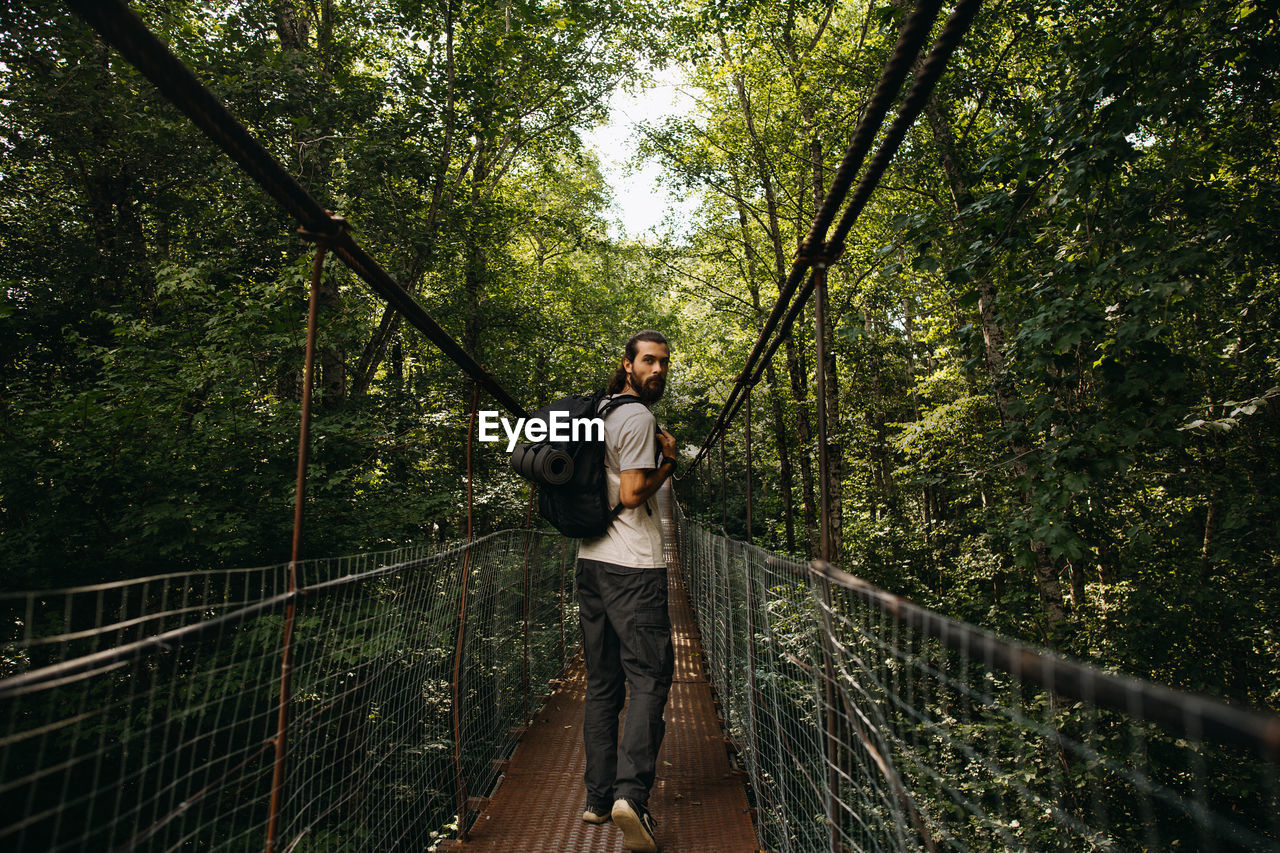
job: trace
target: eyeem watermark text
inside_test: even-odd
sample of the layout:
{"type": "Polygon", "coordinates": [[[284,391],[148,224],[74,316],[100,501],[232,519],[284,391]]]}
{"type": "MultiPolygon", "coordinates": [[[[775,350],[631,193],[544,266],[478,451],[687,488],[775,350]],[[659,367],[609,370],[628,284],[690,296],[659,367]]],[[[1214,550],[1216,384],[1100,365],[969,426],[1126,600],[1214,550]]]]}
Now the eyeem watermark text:
{"type": "Polygon", "coordinates": [[[604,423],[602,418],[570,418],[568,412],[556,411],[551,413],[548,421],[538,418],[518,418],[514,426],[506,417],[500,417],[497,410],[480,410],[478,437],[481,442],[498,442],[502,438],[496,431],[500,424],[508,440],[506,452],[512,452],[522,433],[525,441],[536,442],[547,440],[560,442],[571,441],[604,441],[604,423]]]}

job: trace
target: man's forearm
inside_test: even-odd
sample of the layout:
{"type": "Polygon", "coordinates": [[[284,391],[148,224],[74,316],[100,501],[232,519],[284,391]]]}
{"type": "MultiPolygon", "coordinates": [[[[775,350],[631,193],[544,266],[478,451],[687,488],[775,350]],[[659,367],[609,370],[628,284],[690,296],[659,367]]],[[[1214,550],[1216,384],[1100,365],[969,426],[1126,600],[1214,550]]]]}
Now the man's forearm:
{"type": "Polygon", "coordinates": [[[641,491],[642,495],[638,503],[642,503],[654,494],[660,487],[674,472],[675,466],[668,463],[662,463],[655,469],[646,472],[645,485],[641,491]]]}
{"type": "Polygon", "coordinates": [[[639,506],[649,499],[658,489],[675,471],[675,464],[664,462],[654,469],[643,469],[643,482],[631,494],[625,489],[620,490],[620,501],[625,507],[632,508],[639,506]]]}

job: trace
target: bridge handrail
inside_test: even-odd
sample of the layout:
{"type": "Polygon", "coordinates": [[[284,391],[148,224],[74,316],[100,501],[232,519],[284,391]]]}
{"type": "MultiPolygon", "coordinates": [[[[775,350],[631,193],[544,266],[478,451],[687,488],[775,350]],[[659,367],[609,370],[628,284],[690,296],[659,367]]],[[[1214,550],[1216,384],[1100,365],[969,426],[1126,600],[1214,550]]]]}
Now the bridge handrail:
{"type": "Polygon", "coordinates": [[[566,671],[574,653],[573,546],[554,531],[507,528],[466,542],[422,543],[388,551],[303,561],[297,590],[283,588],[283,564],[258,570],[205,570],[116,585],[0,595],[5,632],[0,638],[0,738],[0,799],[15,805],[0,818],[0,848],[14,850],[175,849],[180,846],[251,850],[264,836],[284,851],[309,838],[342,838],[372,849],[427,849],[467,829],[484,796],[454,799],[455,785],[479,795],[491,790],[517,740],[566,671]],[[288,609],[296,610],[296,663],[290,674],[287,762],[272,760],[280,733],[274,722],[283,675],[276,667],[288,609]],[[468,590],[473,605],[465,620],[458,604],[468,590]]]}
{"type": "MultiPolygon", "coordinates": [[[[237,625],[268,613],[282,610],[292,602],[336,591],[349,586],[442,562],[497,538],[514,532],[547,537],[560,535],[554,531],[536,530],[523,531],[499,530],[467,542],[462,542],[426,556],[385,565],[362,572],[344,575],[309,585],[300,586],[296,591],[285,592],[220,615],[154,635],[123,645],[46,666],[0,680],[0,701],[17,698],[40,690],[64,685],[81,677],[96,675],[122,664],[237,625]]],[[[56,592],[95,591],[112,585],[90,585],[56,592]]],[[[104,625],[98,632],[104,635],[117,632],[119,625],[104,625]]],[[[92,634],[80,631],[75,637],[79,639],[92,634]]],[[[160,577],[179,577],[175,574],[160,577]]]]}
{"type": "Polygon", "coordinates": [[[1029,682],[1051,692],[1159,724],[1174,733],[1196,739],[1205,738],[1254,748],[1260,757],[1272,762],[1280,762],[1280,716],[1270,715],[1201,694],[1182,691],[1126,675],[1108,672],[1091,665],[1071,660],[1047,649],[1034,649],[978,627],[945,616],[885,590],[819,559],[809,563],[808,574],[817,579],[838,585],[900,623],[940,641],[956,651],[969,654],[1025,682],[1029,682]]]}
{"type": "Polygon", "coordinates": [[[680,558],[726,732],[753,787],[763,848],[778,851],[1068,849],[1110,850],[1206,849],[1280,851],[1280,762],[1276,747],[1280,717],[1120,675],[978,628],[908,601],[823,561],[806,562],[713,532],[710,526],[684,517],[678,520],[680,558]]]}

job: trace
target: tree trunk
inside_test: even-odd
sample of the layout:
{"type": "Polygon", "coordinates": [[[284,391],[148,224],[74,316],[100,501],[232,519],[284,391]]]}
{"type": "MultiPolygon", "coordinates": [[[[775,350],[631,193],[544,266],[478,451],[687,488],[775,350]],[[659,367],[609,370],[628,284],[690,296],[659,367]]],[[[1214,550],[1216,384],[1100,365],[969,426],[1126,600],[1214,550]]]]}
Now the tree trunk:
{"type": "Polygon", "coordinates": [[[816,555],[818,546],[818,533],[816,513],[815,484],[811,454],[813,437],[807,406],[807,377],[800,360],[794,337],[788,336],[785,342],[786,357],[793,398],[796,404],[798,441],[800,448],[799,458],[804,500],[804,518],[807,553],[811,558],[816,555]]]}
{"type": "MultiPolygon", "coordinates": [[[[456,122],[454,32],[453,0],[445,2],[446,88],[446,105],[442,146],[433,182],[431,199],[425,222],[425,243],[432,240],[440,213],[452,201],[452,186],[449,173],[451,167],[454,131],[456,122]]],[[[356,397],[365,394],[386,355],[388,343],[393,339],[401,324],[401,316],[388,305],[383,311],[378,328],[364,347],[352,384],[352,392],[356,397]]],[[[418,254],[409,277],[411,282],[417,282],[427,261],[425,250],[418,254]]],[[[409,287],[410,293],[414,291],[416,284],[409,287]]]]}
{"type": "Polygon", "coordinates": [[[1218,530],[1219,522],[1218,500],[1216,495],[1211,495],[1206,512],[1200,561],[1200,570],[1201,578],[1207,580],[1211,564],[1210,554],[1218,530]]]}
{"type": "MultiPolygon", "coordinates": [[[[1002,424],[1009,424],[1013,392],[1008,383],[1003,349],[1005,338],[996,313],[996,296],[991,277],[981,271],[976,277],[979,300],[979,320],[984,342],[984,358],[990,384],[1002,424]]],[[[935,97],[925,108],[926,117],[939,152],[940,162],[958,214],[972,199],[963,165],[960,161],[951,127],[943,115],[935,97]]],[[[1067,620],[1058,568],[1043,542],[1032,540],[1030,546],[1034,561],[1034,573],[1042,608],[1051,634],[1056,632],[1067,620]]],[[[1011,467],[1014,477],[1024,478],[1029,470],[1023,458],[1033,450],[1021,441],[1013,441],[1010,448],[1014,458],[1011,467]]],[[[1029,491],[1022,490],[1020,494],[1024,517],[1029,514],[1035,498],[1029,491]]]]}
{"type": "MultiPolygon", "coordinates": [[[[289,80],[289,97],[300,109],[312,102],[314,81],[326,79],[325,75],[315,73],[323,69],[327,61],[326,51],[332,46],[333,0],[324,0],[321,5],[317,49],[311,47],[309,21],[305,11],[300,12],[294,0],[276,0],[273,9],[275,28],[281,50],[293,61],[293,73],[289,80]]],[[[327,318],[340,314],[342,309],[341,293],[335,277],[322,275],[317,292],[320,314],[320,334],[317,347],[319,373],[318,386],[321,405],[328,408],[340,405],[347,395],[346,363],[343,348],[334,342],[333,336],[324,334],[327,318]]],[[[328,160],[316,146],[309,143],[315,138],[327,136],[327,117],[320,111],[307,110],[311,123],[309,130],[295,125],[291,139],[291,148],[296,152],[298,172],[322,200],[330,195],[331,168],[328,160]]]]}
{"type": "Polygon", "coordinates": [[[466,235],[466,255],[464,267],[464,288],[466,298],[464,328],[462,344],[465,350],[478,359],[479,355],[478,348],[480,336],[480,304],[487,277],[487,256],[485,250],[484,215],[481,209],[483,202],[483,187],[488,176],[485,139],[477,139],[476,144],[478,149],[473,163],[471,184],[472,220],[466,235]]]}
{"type": "Polygon", "coordinates": [[[1085,604],[1085,585],[1083,569],[1077,566],[1075,561],[1067,561],[1071,590],[1073,611],[1079,613],[1085,604]]]}
{"type": "Polygon", "coordinates": [[[365,395],[386,353],[388,344],[393,339],[401,324],[402,316],[393,308],[388,306],[383,309],[379,325],[365,347],[354,371],[351,387],[352,396],[357,397],[365,395]]]}
{"type": "MultiPolygon", "coordinates": [[[[795,552],[795,543],[793,471],[787,439],[788,435],[774,367],[771,359],[765,366],[765,375],[773,421],[775,440],[780,466],[780,490],[783,504],[785,539],[788,552],[795,552]]],[[[754,315],[758,323],[762,314],[757,277],[757,257],[750,240],[747,213],[741,200],[742,194],[735,175],[735,191],[738,198],[737,207],[740,231],[747,263],[747,280],[754,315]]]]}
{"type": "MultiPolygon", "coordinates": [[[[841,562],[842,546],[842,496],[843,460],[842,443],[839,439],[840,430],[838,373],[831,313],[825,310],[822,326],[814,331],[822,336],[826,434],[823,438],[827,457],[826,488],[829,499],[829,536],[831,559],[837,563],[841,562]]],[[[810,151],[815,215],[821,205],[824,194],[822,147],[815,130],[811,133],[810,151]]],[[[814,298],[821,298],[826,306],[831,304],[827,291],[829,276],[819,276],[818,286],[823,291],[814,298]]],[[[807,104],[801,112],[808,128],[813,126],[813,111],[807,104]]]]}
{"type": "MultiPolygon", "coordinates": [[[[807,393],[805,377],[801,369],[793,337],[788,337],[786,344],[787,362],[793,396],[797,403],[797,429],[801,451],[799,455],[803,487],[806,552],[811,558],[817,553],[817,530],[814,483],[811,458],[812,431],[806,404],[807,393]]],[[[765,197],[769,237],[773,251],[775,279],[779,293],[786,281],[789,265],[789,258],[784,251],[775,189],[772,174],[762,145],[756,132],[753,113],[742,75],[734,73],[733,79],[744,121],[751,143],[752,155],[765,197]]],[[[722,33],[720,39],[725,58],[730,59],[727,43],[722,33]]]]}
{"type": "MultiPolygon", "coordinates": [[[[822,37],[830,20],[831,9],[821,18],[815,32],[806,36],[807,48],[798,50],[795,38],[796,3],[790,2],[779,33],[784,52],[790,61],[788,71],[808,141],[809,166],[808,187],[803,177],[798,195],[796,229],[797,235],[807,235],[812,218],[820,208],[824,197],[823,146],[817,131],[813,97],[807,86],[806,64],[808,53],[822,37]],[[805,211],[806,189],[810,190],[813,206],[812,213],[805,211]]],[[[842,512],[843,448],[839,438],[839,384],[831,315],[826,313],[821,328],[815,329],[815,336],[819,336],[823,358],[824,388],[820,400],[825,397],[826,405],[823,414],[828,435],[822,437],[827,464],[824,486],[829,499],[827,524],[831,558],[839,563],[842,550],[842,512]]],[[[815,296],[828,306],[828,276],[820,276],[818,286],[822,291],[815,296]]],[[[815,527],[809,535],[811,553],[815,550],[820,539],[815,527]]],[[[807,412],[801,404],[803,432],[808,435],[807,412]]],[[[786,265],[784,260],[778,271],[780,287],[786,265]]],[[[739,98],[745,101],[739,78],[739,98]]],[[[756,142],[755,129],[751,128],[752,139],[756,142]]],[[[806,437],[803,444],[807,455],[808,442],[806,437]]]]}
{"type": "MultiPolygon", "coordinates": [[[[94,302],[104,309],[133,299],[148,303],[154,294],[155,277],[148,267],[146,239],[136,210],[138,187],[131,161],[113,149],[112,143],[118,134],[113,115],[108,111],[96,116],[87,130],[92,144],[89,151],[77,157],[79,177],[84,190],[92,224],[99,271],[94,290],[94,302]]],[[[112,75],[110,47],[95,35],[91,57],[100,81],[98,88],[106,100],[112,75]]]]}
{"type": "Polygon", "coordinates": [[[869,422],[875,436],[871,448],[874,481],[886,513],[890,515],[900,515],[898,496],[892,470],[892,457],[889,447],[887,422],[885,416],[885,396],[882,381],[883,367],[878,332],[873,318],[868,314],[867,322],[871,375],[871,402],[869,422]]]}
{"type": "MultiPolygon", "coordinates": [[[[913,307],[910,299],[906,298],[903,302],[904,327],[906,348],[905,348],[909,396],[913,421],[918,422],[921,417],[918,394],[916,388],[916,377],[914,353],[914,336],[913,307]]],[[[927,483],[921,487],[921,511],[924,541],[926,548],[926,559],[931,574],[936,573],[936,563],[933,547],[932,535],[931,488],[927,483]]]]}
{"type": "MultiPolygon", "coordinates": [[[[320,374],[319,388],[321,392],[321,402],[326,407],[338,406],[346,398],[346,369],[345,360],[341,348],[332,343],[332,336],[328,336],[330,341],[324,342],[323,336],[318,347],[320,374]]],[[[334,276],[322,273],[317,290],[320,317],[333,316],[341,309],[340,293],[334,276]]]]}
{"type": "Polygon", "coordinates": [[[277,0],[273,9],[276,26],[276,32],[283,50],[288,51],[302,51],[308,46],[309,28],[305,14],[299,15],[294,0],[277,0]]]}

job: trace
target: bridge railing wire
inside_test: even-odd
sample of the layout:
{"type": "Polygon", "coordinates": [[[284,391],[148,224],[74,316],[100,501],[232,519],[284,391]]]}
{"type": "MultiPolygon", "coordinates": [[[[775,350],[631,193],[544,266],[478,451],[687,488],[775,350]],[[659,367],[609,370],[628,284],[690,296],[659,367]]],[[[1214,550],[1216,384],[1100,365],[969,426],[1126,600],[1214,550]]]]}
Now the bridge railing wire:
{"type": "MultiPolygon", "coordinates": [[[[0,639],[0,848],[11,851],[261,849],[268,817],[279,693],[285,566],[177,574],[88,587],[0,597],[6,635],[0,639]]],[[[501,762],[573,650],[573,547],[554,535],[506,530],[458,547],[417,548],[300,563],[289,718],[289,749],[276,849],[426,849],[458,833],[451,689],[465,552],[471,600],[463,649],[461,762],[468,791],[485,794],[495,786],[501,762]]]]}
{"type": "Polygon", "coordinates": [[[1125,850],[1280,851],[1280,719],[1108,673],[992,635],[911,604],[820,563],[804,564],[717,534],[691,519],[679,521],[679,548],[712,679],[725,711],[726,726],[752,783],[761,845],[775,851],[859,850],[997,851],[1004,850],[1120,851],[1125,850]]]}

